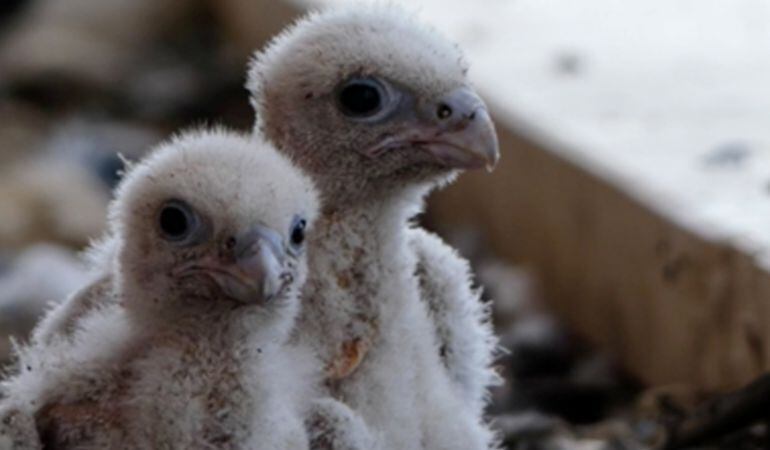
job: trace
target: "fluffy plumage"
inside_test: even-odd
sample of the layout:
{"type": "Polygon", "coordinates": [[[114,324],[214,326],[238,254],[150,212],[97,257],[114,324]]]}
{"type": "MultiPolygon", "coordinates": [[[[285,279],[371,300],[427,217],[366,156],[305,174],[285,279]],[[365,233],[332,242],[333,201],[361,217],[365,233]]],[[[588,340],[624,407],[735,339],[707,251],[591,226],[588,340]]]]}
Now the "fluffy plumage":
{"type": "Polygon", "coordinates": [[[466,404],[480,415],[486,406],[489,386],[499,384],[499,375],[491,368],[498,341],[491,327],[489,306],[481,303],[481,291],[473,287],[472,276],[469,263],[437,236],[420,228],[410,229],[410,246],[418,260],[416,273],[420,283],[421,299],[425,301],[436,328],[440,354],[454,381],[459,387],[466,404]]]}
{"type": "Polygon", "coordinates": [[[303,421],[310,411],[315,375],[313,357],[299,349],[285,345],[299,306],[296,289],[304,282],[305,265],[299,221],[310,224],[316,213],[315,193],[310,182],[267,145],[222,131],[188,133],[160,147],[144,162],[133,168],[121,185],[110,212],[112,255],[110,279],[116,303],[100,299],[85,317],[71,324],[70,334],[51,334],[20,350],[17,374],[3,382],[5,419],[2,438],[36,448],[34,422],[44,444],[58,448],[236,448],[293,449],[308,447],[303,421]]]}
{"type": "Polygon", "coordinates": [[[313,347],[326,365],[330,392],[357,411],[382,440],[383,448],[480,449],[492,446],[493,436],[480,419],[487,388],[496,377],[490,366],[495,342],[485,309],[471,285],[467,263],[435,236],[410,226],[409,220],[422,210],[422,198],[433,188],[451,180],[460,169],[494,165],[497,158],[497,140],[485,106],[468,85],[465,62],[460,51],[440,35],[397,8],[365,6],[312,14],[280,34],[252,63],[248,84],[257,113],[257,129],[315,179],[321,193],[323,214],[309,243],[309,263],[313,270],[302,294],[304,306],[296,332],[296,339],[313,347]]]}
{"type": "MultiPolygon", "coordinates": [[[[51,244],[37,244],[31,246],[13,260],[7,270],[0,269],[0,328],[9,334],[18,336],[27,335],[52,300],[61,300],[74,290],[78,289],[91,281],[87,269],[72,251],[66,248],[51,244]]],[[[0,360],[9,360],[12,349],[8,337],[3,337],[0,341],[0,360]]]]}

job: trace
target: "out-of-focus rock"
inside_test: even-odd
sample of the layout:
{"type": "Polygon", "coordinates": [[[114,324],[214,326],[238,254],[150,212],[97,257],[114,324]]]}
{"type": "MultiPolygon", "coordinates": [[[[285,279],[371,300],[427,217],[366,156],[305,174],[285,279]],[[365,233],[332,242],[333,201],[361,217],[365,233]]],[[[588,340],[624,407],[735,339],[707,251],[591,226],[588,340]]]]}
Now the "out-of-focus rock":
{"type": "Polygon", "coordinates": [[[571,436],[567,425],[559,419],[536,412],[525,412],[517,414],[507,414],[496,417],[493,422],[493,427],[499,434],[504,444],[510,449],[543,449],[558,448],[542,446],[547,442],[560,438],[571,436]]]}
{"type": "Polygon", "coordinates": [[[529,316],[504,332],[501,336],[501,344],[511,352],[507,359],[512,375],[517,379],[526,379],[559,376],[564,376],[569,373],[576,359],[575,351],[567,333],[550,317],[542,314],[529,316]]]}
{"type": "Polygon", "coordinates": [[[134,62],[148,44],[182,20],[196,2],[181,0],[67,0],[39,0],[34,2],[19,16],[0,46],[0,81],[4,82],[52,77],[57,80],[65,79],[97,86],[106,86],[120,78],[134,62]]]}
{"type": "Polygon", "coordinates": [[[538,411],[556,416],[573,423],[591,424],[608,418],[619,405],[626,404],[638,391],[638,387],[627,379],[607,356],[593,351],[569,332],[542,307],[534,277],[525,270],[488,258],[483,258],[477,264],[479,276],[489,296],[493,298],[495,318],[501,345],[506,351],[498,359],[498,367],[505,380],[503,385],[492,390],[493,402],[489,412],[495,414],[507,411],[538,411]]]}
{"type": "Polygon", "coordinates": [[[665,421],[672,421],[680,419],[695,409],[697,406],[708,398],[707,393],[693,385],[681,384],[670,385],[650,388],[641,393],[636,400],[636,414],[643,418],[656,418],[665,421]]]}
{"type": "Polygon", "coordinates": [[[594,436],[584,435],[574,430],[567,424],[561,420],[534,412],[499,416],[494,420],[493,425],[498,432],[505,447],[511,450],[642,450],[643,447],[636,445],[634,441],[629,441],[630,445],[621,444],[620,440],[616,437],[611,435],[603,436],[594,436]]]}
{"type": "Polygon", "coordinates": [[[129,160],[137,160],[154,145],[164,138],[160,130],[152,127],[130,122],[99,120],[95,120],[84,117],[75,117],[63,121],[52,130],[47,141],[43,146],[44,153],[51,158],[62,159],[84,166],[111,187],[115,184],[122,166],[121,158],[129,160]]]}
{"type": "MultiPolygon", "coordinates": [[[[163,47],[148,55],[141,67],[137,67],[132,76],[125,78],[119,87],[122,105],[136,117],[151,123],[165,123],[171,125],[170,131],[178,127],[209,120],[248,130],[253,126],[253,111],[243,87],[246,57],[235,57],[230,50],[233,43],[222,39],[222,30],[212,30],[205,38],[195,34],[195,29],[189,30],[177,37],[176,45],[163,47]]],[[[207,26],[212,29],[217,24],[210,19],[207,26]]]]}
{"type": "Polygon", "coordinates": [[[218,85],[217,81],[221,78],[222,72],[212,73],[205,73],[196,69],[188,62],[176,61],[173,55],[167,55],[162,62],[160,59],[151,61],[135,76],[126,80],[123,86],[131,108],[140,116],[159,119],[168,117],[179,110],[189,109],[194,105],[198,104],[211,88],[218,85]]]}
{"type": "MultiPolygon", "coordinates": [[[[81,248],[92,238],[101,234],[105,224],[106,207],[111,189],[117,182],[122,165],[119,155],[131,160],[136,159],[162,138],[161,132],[153,128],[128,122],[97,121],[79,117],[62,121],[46,130],[45,138],[28,139],[27,155],[16,152],[15,157],[8,155],[9,161],[0,171],[0,248],[19,248],[29,243],[40,241],[53,241],[81,248]]],[[[13,142],[13,136],[7,136],[6,142],[13,142]]],[[[19,133],[24,135],[28,130],[22,129],[19,133]]]]}
{"type": "Polygon", "coordinates": [[[476,270],[477,281],[485,287],[485,296],[492,300],[493,314],[495,325],[502,330],[514,323],[517,319],[535,312],[540,308],[539,291],[536,278],[533,273],[525,268],[507,263],[493,258],[482,259],[477,265],[476,270]]]}
{"type": "Polygon", "coordinates": [[[305,11],[306,6],[294,1],[253,0],[248,1],[242,0],[210,0],[209,5],[220,21],[230,41],[234,42],[241,58],[248,56],[255,50],[260,47],[271,37],[278,32],[294,18],[305,11]]]}
{"type": "MultiPolygon", "coordinates": [[[[644,436],[640,432],[640,428],[632,425],[629,420],[611,419],[597,425],[583,428],[579,430],[579,435],[584,441],[591,442],[599,442],[603,443],[599,448],[603,450],[650,450],[660,448],[658,445],[660,442],[653,439],[649,436],[644,436]]],[[[657,428],[653,426],[653,429],[657,430],[657,428]]]]}
{"type": "Polygon", "coordinates": [[[10,337],[24,338],[28,333],[48,306],[53,302],[61,301],[73,292],[84,285],[89,279],[88,271],[83,263],[72,250],[50,244],[38,244],[28,248],[10,263],[8,268],[0,274],[0,361],[6,361],[10,353],[10,337]]]}
{"type": "Polygon", "coordinates": [[[106,210],[109,196],[102,183],[85,167],[65,159],[44,158],[19,162],[3,168],[0,176],[0,247],[11,248],[20,248],[31,243],[41,241],[53,241],[81,248],[92,238],[97,236],[104,230],[106,210]]]}
{"type": "Polygon", "coordinates": [[[0,26],[4,25],[7,21],[12,20],[12,18],[23,11],[25,7],[31,3],[31,0],[5,0],[2,2],[0,2],[0,26]]]}
{"type": "MultiPolygon", "coordinates": [[[[512,450],[648,450],[659,448],[660,441],[657,433],[654,437],[641,435],[639,429],[626,420],[610,420],[590,427],[574,427],[562,420],[535,412],[524,412],[516,414],[507,414],[496,417],[493,424],[506,448],[512,450]]],[[[652,424],[650,434],[659,432],[659,426],[652,424]]]]}
{"type": "Polygon", "coordinates": [[[0,101],[0,167],[4,166],[21,158],[28,158],[38,152],[41,144],[44,140],[49,126],[49,121],[42,112],[22,103],[9,101],[0,101]]]}
{"type": "Polygon", "coordinates": [[[518,323],[502,336],[502,344],[507,346],[511,352],[502,361],[511,380],[511,392],[507,403],[513,410],[525,410],[532,409],[557,416],[575,424],[592,424],[610,417],[619,406],[626,404],[634,396],[638,389],[633,383],[629,382],[612,362],[604,355],[590,351],[569,335],[548,316],[533,316],[518,323]]]}

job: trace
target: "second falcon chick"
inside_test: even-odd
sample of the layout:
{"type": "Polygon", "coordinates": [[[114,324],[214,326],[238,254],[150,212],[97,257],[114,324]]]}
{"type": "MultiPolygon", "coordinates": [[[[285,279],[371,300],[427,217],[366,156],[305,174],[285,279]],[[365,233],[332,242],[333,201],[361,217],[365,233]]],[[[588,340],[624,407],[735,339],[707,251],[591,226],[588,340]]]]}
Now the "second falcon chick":
{"type": "Polygon", "coordinates": [[[410,225],[428,191],[452,180],[459,170],[494,166],[498,157],[497,137],[486,107],[467,81],[465,60],[456,46],[396,7],[364,5],[311,14],[280,34],[252,63],[248,81],[257,115],[257,129],[317,182],[321,196],[322,212],[309,245],[309,263],[313,270],[302,293],[304,305],[295,337],[313,346],[325,364],[331,393],[360,413],[366,422],[384,435],[385,448],[486,449],[492,438],[481,418],[488,386],[496,380],[491,362],[496,341],[492,333],[487,309],[472,286],[467,262],[434,235],[410,225]]]}
{"type": "Polygon", "coordinates": [[[3,408],[10,420],[3,423],[29,427],[31,417],[45,448],[211,448],[300,449],[308,447],[304,421],[310,409],[315,377],[312,356],[285,344],[299,308],[297,291],[305,279],[304,234],[316,215],[316,197],[312,184],[283,157],[265,144],[223,131],[187,133],[160,147],[125,176],[110,210],[110,230],[115,251],[111,277],[117,302],[104,302],[77,323],[70,336],[52,336],[20,350],[18,374],[3,382],[3,408]]]}

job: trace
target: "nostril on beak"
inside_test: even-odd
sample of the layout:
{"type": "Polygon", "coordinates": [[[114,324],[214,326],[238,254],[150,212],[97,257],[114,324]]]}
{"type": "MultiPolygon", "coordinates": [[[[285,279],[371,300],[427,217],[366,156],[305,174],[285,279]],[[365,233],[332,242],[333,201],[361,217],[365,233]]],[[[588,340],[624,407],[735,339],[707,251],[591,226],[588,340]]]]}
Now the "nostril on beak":
{"type": "Polygon", "coordinates": [[[437,109],[437,116],[440,120],[444,120],[447,119],[452,116],[453,112],[452,108],[447,104],[445,103],[440,103],[437,109]]]}
{"type": "Polygon", "coordinates": [[[236,238],[232,236],[231,236],[227,238],[225,242],[225,246],[228,251],[232,251],[235,247],[237,243],[236,238]]]}
{"type": "Polygon", "coordinates": [[[473,120],[475,119],[476,115],[476,109],[474,109],[472,113],[468,116],[468,119],[472,121],[473,120]]]}

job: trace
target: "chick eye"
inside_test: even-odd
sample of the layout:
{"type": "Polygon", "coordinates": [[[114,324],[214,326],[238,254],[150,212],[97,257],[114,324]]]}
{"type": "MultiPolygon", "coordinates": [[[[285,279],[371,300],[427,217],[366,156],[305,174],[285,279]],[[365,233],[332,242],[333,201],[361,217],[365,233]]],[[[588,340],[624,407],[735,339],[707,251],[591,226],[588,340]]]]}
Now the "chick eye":
{"type": "Polygon", "coordinates": [[[158,224],[161,235],[164,239],[173,242],[179,242],[188,240],[193,234],[197,230],[199,222],[196,216],[188,205],[181,201],[173,200],[166,203],[161,209],[158,218],[158,224]]]}
{"type": "Polygon", "coordinates": [[[388,92],[382,83],[373,78],[353,78],[344,83],[339,89],[337,96],[340,109],[345,115],[355,118],[365,118],[373,116],[380,112],[388,100],[388,92]]]}
{"type": "Polygon", "coordinates": [[[297,248],[301,247],[305,240],[305,232],[307,224],[305,219],[296,216],[290,229],[290,239],[292,247],[297,248]]]}

